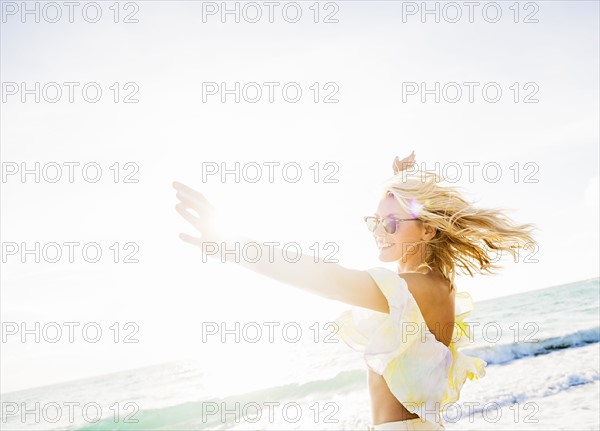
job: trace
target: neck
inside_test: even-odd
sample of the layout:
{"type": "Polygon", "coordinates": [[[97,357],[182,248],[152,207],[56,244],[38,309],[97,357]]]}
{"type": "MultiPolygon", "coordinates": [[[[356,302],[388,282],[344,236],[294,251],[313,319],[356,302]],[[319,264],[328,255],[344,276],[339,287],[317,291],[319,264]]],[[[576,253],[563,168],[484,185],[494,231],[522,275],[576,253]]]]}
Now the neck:
{"type": "Polygon", "coordinates": [[[397,264],[397,269],[398,273],[418,272],[424,274],[431,272],[426,268],[422,268],[418,270],[416,269],[424,262],[420,259],[412,259],[400,259],[397,264]]]}

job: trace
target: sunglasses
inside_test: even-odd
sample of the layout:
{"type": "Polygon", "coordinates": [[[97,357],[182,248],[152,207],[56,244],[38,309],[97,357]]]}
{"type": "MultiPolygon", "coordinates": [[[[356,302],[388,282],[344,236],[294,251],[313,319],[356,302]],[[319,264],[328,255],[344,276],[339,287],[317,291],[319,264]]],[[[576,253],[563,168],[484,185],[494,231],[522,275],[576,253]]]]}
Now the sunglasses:
{"type": "Polygon", "coordinates": [[[382,224],[385,231],[389,234],[393,234],[396,232],[397,228],[399,222],[410,221],[417,221],[421,220],[417,218],[407,219],[400,219],[390,216],[385,217],[381,219],[375,216],[365,216],[364,220],[369,231],[374,232],[381,221],[382,224]]]}

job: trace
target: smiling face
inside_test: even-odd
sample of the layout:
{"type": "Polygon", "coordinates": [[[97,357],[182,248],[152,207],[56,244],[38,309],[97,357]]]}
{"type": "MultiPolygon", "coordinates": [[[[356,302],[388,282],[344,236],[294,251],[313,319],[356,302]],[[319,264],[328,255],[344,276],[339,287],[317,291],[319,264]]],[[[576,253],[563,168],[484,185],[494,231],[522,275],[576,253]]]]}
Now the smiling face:
{"type": "MultiPolygon", "coordinates": [[[[375,240],[379,249],[379,259],[383,262],[393,262],[398,261],[401,267],[409,270],[422,262],[422,259],[424,246],[423,241],[427,241],[435,235],[435,229],[418,220],[416,221],[398,221],[395,233],[388,233],[384,228],[383,223],[379,223],[373,234],[375,240]]],[[[391,216],[398,219],[415,219],[416,217],[402,207],[393,195],[389,195],[381,200],[374,215],[380,218],[391,216]]]]}

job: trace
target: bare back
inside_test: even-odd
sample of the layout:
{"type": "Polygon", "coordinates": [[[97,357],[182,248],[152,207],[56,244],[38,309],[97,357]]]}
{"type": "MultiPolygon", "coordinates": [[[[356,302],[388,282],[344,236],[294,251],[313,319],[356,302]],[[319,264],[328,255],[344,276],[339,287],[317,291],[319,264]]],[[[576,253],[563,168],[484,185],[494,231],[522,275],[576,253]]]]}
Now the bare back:
{"type": "MultiPolygon", "coordinates": [[[[407,273],[399,275],[407,282],[409,290],[415,299],[429,330],[433,333],[437,340],[448,346],[452,339],[455,320],[455,291],[450,292],[449,282],[439,273],[433,273],[426,275],[414,273],[407,273]]],[[[413,419],[419,416],[409,412],[396,398],[392,393],[383,377],[368,369],[368,384],[371,401],[371,408],[374,424],[413,419]]]]}

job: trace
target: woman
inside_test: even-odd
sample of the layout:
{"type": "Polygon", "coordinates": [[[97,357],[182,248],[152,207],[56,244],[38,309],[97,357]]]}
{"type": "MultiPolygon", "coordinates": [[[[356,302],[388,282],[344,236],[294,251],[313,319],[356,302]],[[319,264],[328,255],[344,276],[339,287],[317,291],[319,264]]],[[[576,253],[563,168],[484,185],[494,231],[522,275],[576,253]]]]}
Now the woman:
{"type": "MultiPolygon", "coordinates": [[[[463,354],[457,349],[467,343],[470,335],[464,319],[474,306],[466,292],[456,292],[454,281],[456,273],[492,273],[497,267],[493,261],[497,253],[508,252],[515,257],[518,248],[534,242],[531,236],[532,224],[517,225],[497,210],[477,209],[461,197],[457,189],[438,185],[442,179],[430,172],[406,172],[415,165],[414,153],[400,161],[397,157],[393,162],[394,176],[384,184],[384,192],[374,215],[364,219],[380,250],[379,259],[384,262],[397,262],[397,273],[381,267],[365,271],[350,269],[332,263],[314,262],[314,256],[302,255],[297,262],[291,263],[280,257],[281,253],[271,253],[265,248],[259,261],[254,263],[237,262],[249,269],[289,285],[357,307],[342,314],[336,321],[339,326],[338,335],[352,348],[363,353],[368,369],[368,386],[371,399],[372,423],[371,430],[445,429],[442,414],[444,407],[458,400],[460,391],[467,378],[471,380],[485,376],[486,361],[463,354]]],[[[181,233],[181,240],[202,247],[204,242],[219,243],[259,243],[244,237],[228,238],[216,228],[214,209],[202,194],[180,183],[174,183],[178,198],[177,211],[201,233],[201,239],[181,233]],[[197,216],[190,214],[187,209],[195,210],[197,216]]]]}

